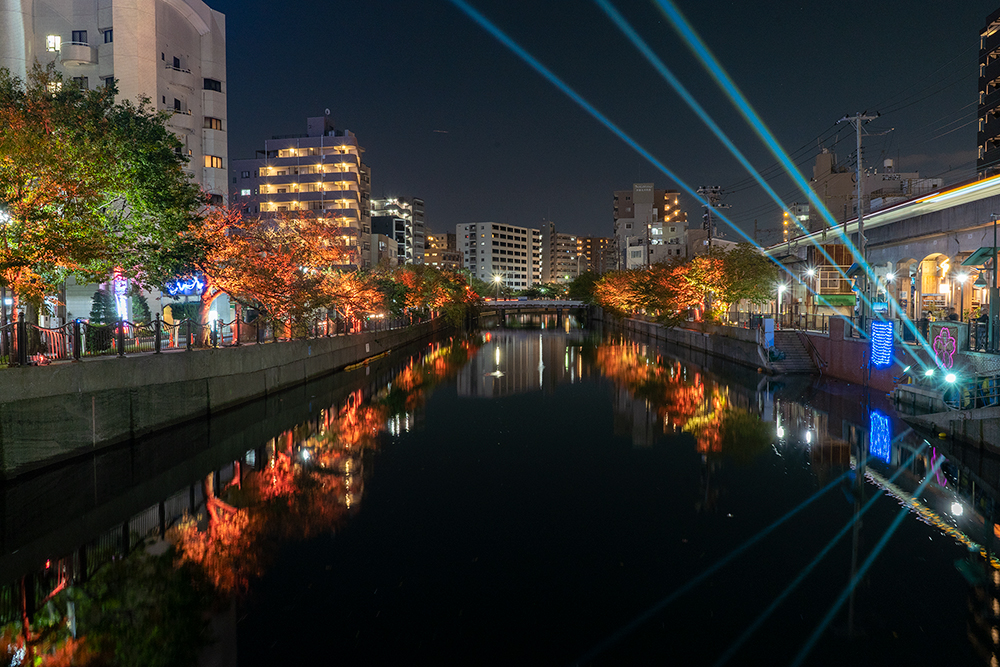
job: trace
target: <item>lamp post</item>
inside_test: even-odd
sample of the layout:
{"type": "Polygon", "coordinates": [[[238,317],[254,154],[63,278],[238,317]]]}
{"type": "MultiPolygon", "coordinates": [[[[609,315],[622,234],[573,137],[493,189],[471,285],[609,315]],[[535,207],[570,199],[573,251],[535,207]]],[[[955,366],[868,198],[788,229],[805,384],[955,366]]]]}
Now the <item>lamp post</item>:
{"type": "Polygon", "coordinates": [[[805,274],[807,278],[807,291],[812,313],[814,316],[816,313],[816,297],[815,293],[816,291],[813,278],[814,279],[816,272],[814,268],[811,267],[806,270],[805,274]]]}
{"type": "Polygon", "coordinates": [[[777,318],[780,325],[781,319],[782,311],[781,307],[782,295],[787,288],[787,285],[783,283],[780,283],[777,288],[777,318]]]}
{"type": "Polygon", "coordinates": [[[956,280],[958,281],[960,293],[958,314],[960,322],[964,321],[963,317],[964,305],[964,283],[967,279],[969,277],[967,273],[963,272],[956,275],[956,280]]]}
{"type": "Polygon", "coordinates": [[[496,299],[499,300],[500,290],[503,280],[502,274],[495,274],[493,277],[493,281],[495,285],[496,289],[496,299]]]}

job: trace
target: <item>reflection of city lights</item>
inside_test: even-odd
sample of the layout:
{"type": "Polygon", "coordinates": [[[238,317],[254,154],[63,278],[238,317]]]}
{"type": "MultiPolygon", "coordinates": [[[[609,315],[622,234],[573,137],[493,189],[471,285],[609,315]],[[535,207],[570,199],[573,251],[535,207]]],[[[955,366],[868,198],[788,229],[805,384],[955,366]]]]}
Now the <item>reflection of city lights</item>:
{"type": "Polygon", "coordinates": [[[812,431],[810,430],[805,433],[805,439],[807,444],[812,442],[812,431]]]}
{"type": "Polygon", "coordinates": [[[951,506],[951,512],[954,516],[958,517],[962,516],[964,509],[962,505],[958,502],[953,502],[951,506]]]}
{"type": "Polygon", "coordinates": [[[498,365],[500,364],[500,348],[498,343],[495,348],[495,364],[498,365]]]}
{"type": "Polygon", "coordinates": [[[778,438],[784,438],[785,433],[783,427],[779,425],[776,432],[778,438]]]}

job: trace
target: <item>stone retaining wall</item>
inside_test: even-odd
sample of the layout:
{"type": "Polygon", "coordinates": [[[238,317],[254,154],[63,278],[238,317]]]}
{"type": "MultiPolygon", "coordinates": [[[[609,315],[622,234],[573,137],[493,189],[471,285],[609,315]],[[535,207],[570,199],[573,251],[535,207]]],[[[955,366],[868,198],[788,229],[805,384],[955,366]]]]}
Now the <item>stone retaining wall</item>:
{"type": "Polygon", "coordinates": [[[9,478],[38,467],[157,431],[189,420],[213,414],[296,385],[432,335],[449,327],[442,319],[398,330],[230,348],[182,351],[122,358],[110,357],[49,366],[5,369],[0,375],[0,475],[9,478]]]}

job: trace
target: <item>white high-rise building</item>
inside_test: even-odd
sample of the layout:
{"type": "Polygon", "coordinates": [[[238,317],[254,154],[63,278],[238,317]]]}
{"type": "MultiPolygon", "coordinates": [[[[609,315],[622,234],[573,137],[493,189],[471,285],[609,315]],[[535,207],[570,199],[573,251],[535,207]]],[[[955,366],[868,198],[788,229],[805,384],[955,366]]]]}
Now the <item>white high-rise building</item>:
{"type": "Polygon", "coordinates": [[[212,198],[214,203],[223,203],[228,192],[225,16],[198,0],[3,0],[0,4],[0,65],[23,80],[35,62],[44,66],[54,62],[66,81],[91,89],[115,81],[121,99],[149,98],[157,109],[171,112],[169,127],[181,141],[189,161],[186,171],[212,198]]]}
{"type": "Polygon", "coordinates": [[[461,223],[456,226],[457,249],[463,253],[463,264],[473,275],[487,282],[500,281],[505,286],[515,290],[525,289],[538,281],[538,262],[541,240],[538,230],[489,222],[476,223],[461,223]]]}

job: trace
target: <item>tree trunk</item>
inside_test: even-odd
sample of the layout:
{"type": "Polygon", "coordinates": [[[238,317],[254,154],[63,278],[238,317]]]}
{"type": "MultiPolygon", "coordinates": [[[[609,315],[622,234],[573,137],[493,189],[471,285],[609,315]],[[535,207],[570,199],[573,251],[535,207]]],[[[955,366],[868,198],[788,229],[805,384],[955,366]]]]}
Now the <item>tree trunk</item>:
{"type": "Polygon", "coordinates": [[[198,321],[201,326],[198,337],[201,346],[210,346],[210,339],[209,315],[213,302],[223,293],[212,285],[210,279],[206,276],[206,287],[200,298],[198,316],[198,321]]]}

